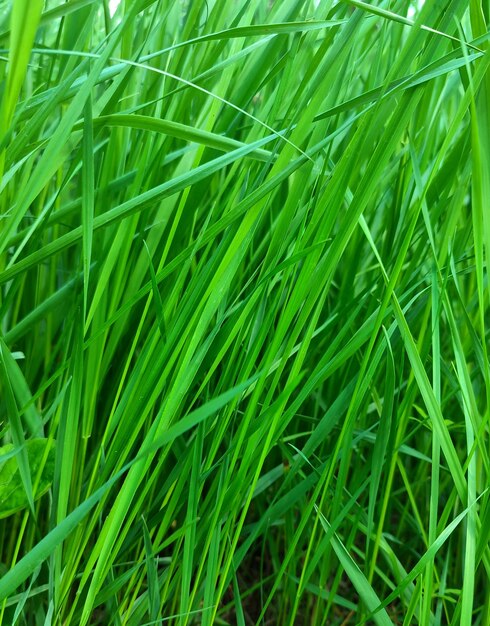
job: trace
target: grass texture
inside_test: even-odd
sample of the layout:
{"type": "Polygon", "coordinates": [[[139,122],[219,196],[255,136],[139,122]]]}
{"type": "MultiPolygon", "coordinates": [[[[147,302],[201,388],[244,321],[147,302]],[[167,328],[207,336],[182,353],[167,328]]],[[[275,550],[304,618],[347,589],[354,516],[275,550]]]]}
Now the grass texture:
{"type": "Polygon", "coordinates": [[[490,251],[490,6],[487,0],[376,1],[244,0],[123,0],[116,8],[106,0],[2,0],[0,10],[0,623],[9,626],[277,625],[490,626],[490,369],[489,365],[490,251]]]}

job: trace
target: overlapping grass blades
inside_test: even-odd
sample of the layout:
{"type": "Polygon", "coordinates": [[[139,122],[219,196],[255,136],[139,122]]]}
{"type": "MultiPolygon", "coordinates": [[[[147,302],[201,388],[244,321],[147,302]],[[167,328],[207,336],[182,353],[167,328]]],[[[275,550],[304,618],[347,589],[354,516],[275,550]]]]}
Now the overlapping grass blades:
{"type": "Polygon", "coordinates": [[[7,489],[0,493],[3,509],[13,513],[0,521],[0,623],[42,626],[174,624],[266,624],[327,626],[358,623],[485,626],[490,623],[489,369],[490,231],[488,10],[479,0],[427,2],[199,1],[125,0],[112,13],[107,0],[36,1],[10,0],[0,3],[0,313],[0,430],[7,452],[1,459],[25,491],[24,509],[9,508],[7,489]],[[30,467],[30,440],[51,451],[48,490],[47,453],[30,467]],[[44,495],[35,494],[41,475],[44,495]]]}

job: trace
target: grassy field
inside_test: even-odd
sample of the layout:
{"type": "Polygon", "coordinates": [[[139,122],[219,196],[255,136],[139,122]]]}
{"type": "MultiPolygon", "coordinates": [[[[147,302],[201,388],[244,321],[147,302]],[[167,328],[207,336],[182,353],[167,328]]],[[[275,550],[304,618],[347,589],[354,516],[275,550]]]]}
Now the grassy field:
{"type": "Polygon", "coordinates": [[[11,626],[275,625],[490,626],[490,282],[490,5],[487,0],[365,1],[168,0],[0,0],[0,625],[11,626]]]}

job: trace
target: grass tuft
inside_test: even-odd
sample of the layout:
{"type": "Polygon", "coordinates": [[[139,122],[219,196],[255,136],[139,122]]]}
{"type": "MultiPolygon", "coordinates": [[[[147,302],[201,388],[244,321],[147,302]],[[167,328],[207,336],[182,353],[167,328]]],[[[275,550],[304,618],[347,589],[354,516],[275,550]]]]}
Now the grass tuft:
{"type": "Polygon", "coordinates": [[[489,13],[481,1],[370,3],[357,0],[201,1],[4,0],[0,12],[0,624],[21,626],[262,625],[488,626],[490,622],[490,330],[490,228],[489,13]]]}

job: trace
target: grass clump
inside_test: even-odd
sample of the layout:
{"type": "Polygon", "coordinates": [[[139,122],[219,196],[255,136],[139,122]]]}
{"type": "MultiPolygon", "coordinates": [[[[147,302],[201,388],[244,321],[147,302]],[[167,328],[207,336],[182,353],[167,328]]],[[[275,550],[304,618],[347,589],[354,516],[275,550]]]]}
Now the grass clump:
{"type": "Polygon", "coordinates": [[[0,186],[0,421],[0,623],[41,626],[174,624],[180,626],[223,624],[488,626],[490,622],[489,365],[490,153],[488,11],[478,0],[444,0],[438,3],[285,0],[281,2],[125,0],[116,7],[104,0],[0,2],[1,59],[0,186]]]}

